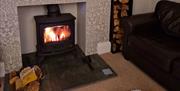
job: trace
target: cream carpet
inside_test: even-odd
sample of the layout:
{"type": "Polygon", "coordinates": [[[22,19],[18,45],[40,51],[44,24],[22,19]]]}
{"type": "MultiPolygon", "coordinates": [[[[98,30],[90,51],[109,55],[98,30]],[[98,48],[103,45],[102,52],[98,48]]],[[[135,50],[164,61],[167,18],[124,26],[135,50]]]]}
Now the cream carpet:
{"type": "Polygon", "coordinates": [[[124,59],[121,53],[111,54],[113,53],[107,53],[100,56],[106,61],[106,63],[110,65],[114,71],[119,75],[116,77],[101,81],[95,82],[97,83],[90,84],[75,88],[74,88],[69,91],[130,91],[134,89],[141,89],[141,91],[166,91],[166,90],[154,81],[140,70],[134,65],[128,61],[124,59]]]}

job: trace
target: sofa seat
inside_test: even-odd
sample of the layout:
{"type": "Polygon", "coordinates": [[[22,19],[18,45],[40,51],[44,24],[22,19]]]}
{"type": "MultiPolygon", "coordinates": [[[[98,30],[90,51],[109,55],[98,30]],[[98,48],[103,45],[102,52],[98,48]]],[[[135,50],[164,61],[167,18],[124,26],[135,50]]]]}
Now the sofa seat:
{"type": "MultiPolygon", "coordinates": [[[[149,57],[154,58],[159,60],[151,60],[151,63],[155,65],[157,65],[157,67],[159,67],[163,70],[167,72],[171,72],[172,65],[173,67],[173,69],[177,69],[174,71],[180,72],[180,67],[176,65],[174,67],[172,61],[177,60],[179,58],[180,60],[180,39],[179,39],[172,37],[168,36],[158,29],[159,30],[144,31],[140,31],[136,32],[129,36],[128,41],[129,39],[129,41],[128,45],[134,48],[135,49],[137,49],[142,52],[149,57]],[[179,68],[176,68],[177,67],[179,68]]],[[[173,73],[176,74],[176,73],[177,72],[173,73]]]]}

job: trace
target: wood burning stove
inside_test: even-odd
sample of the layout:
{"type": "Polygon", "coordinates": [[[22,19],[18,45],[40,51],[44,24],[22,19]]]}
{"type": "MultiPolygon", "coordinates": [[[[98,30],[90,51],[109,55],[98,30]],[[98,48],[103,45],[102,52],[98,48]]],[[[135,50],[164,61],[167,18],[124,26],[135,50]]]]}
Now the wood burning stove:
{"type": "Polygon", "coordinates": [[[72,14],[68,13],[61,14],[58,5],[47,5],[48,14],[46,15],[34,16],[34,18],[36,22],[37,40],[37,54],[47,54],[57,52],[61,52],[74,46],[75,36],[75,32],[74,34],[75,29],[75,25],[74,24],[75,18],[72,14]]]}

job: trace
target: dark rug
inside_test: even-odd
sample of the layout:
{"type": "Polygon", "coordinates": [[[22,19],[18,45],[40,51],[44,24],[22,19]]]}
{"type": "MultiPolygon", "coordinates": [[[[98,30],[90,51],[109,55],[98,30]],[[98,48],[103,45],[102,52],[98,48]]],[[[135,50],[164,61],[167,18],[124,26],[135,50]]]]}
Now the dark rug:
{"type": "Polygon", "coordinates": [[[79,51],[76,50],[75,52],[66,53],[64,56],[64,54],[51,56],[46,57],[42,66],[44,71],[45,71],[45,77],[42,81],[41,84],[41,91],[62,91],[88,84],[97,82],[98,81],[103,80],[116,76],[116,73],[112,70],[110,66],[106,64],[102,58],[98,55],[96,54],[88,56],[84,56],[84,54],[79,51]]]}

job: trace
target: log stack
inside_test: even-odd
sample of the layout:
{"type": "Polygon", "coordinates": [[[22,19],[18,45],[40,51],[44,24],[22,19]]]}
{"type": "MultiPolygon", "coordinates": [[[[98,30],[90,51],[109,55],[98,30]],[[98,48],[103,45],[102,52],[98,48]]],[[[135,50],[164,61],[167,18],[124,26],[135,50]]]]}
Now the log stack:
{"type": "Polygon", "coordinates": [[[113,8],[112,10],[113,10],[112,16],[113,20],[112,18],[113,22],[112,20],[112,26],[111,33],[112,31],[111,36],[112,52],[114,52],[121,51],[122,47],[122,38],[124,34],[121,27],[121,17],[128,16],[128,13],[127,12],[129,8],[128,9],[128,4],[129,0],[121,0],[121,2],[118,0],[114,0],[113,4],[113,8]]]}
{"type": "Polygon", "coordinates": [[[9,74],[9,79],[10,77],[9,83],[13,89],[13,91],[39,91],[40,85],[40,81],[42,78],[42,73],[41,69],[37,66],[36,65],[32,67],[33,68],[29,67],[23,68],[21,71],[17,72],[16,71],[12,72],[9,74]]]}

